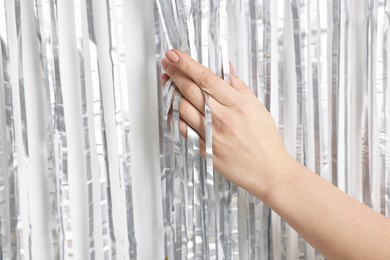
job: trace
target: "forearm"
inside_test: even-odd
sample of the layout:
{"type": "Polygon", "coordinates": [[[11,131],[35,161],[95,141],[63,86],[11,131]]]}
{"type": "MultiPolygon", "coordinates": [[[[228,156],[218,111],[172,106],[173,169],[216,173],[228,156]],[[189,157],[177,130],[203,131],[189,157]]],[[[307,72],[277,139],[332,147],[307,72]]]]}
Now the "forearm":
{"type": "Polygon", "coordinates": [[[324,255],[331,259],[390,259],[390,221],[386,218],[360,203],[303,166],[296,164],[296,166],[289,169],[290,173],[286,175],[291,177],[285,182],[280,182],[275,186],[268,190],[267,195],[260,198],[270,207],[283,218],[307,241],[324,255]]]}

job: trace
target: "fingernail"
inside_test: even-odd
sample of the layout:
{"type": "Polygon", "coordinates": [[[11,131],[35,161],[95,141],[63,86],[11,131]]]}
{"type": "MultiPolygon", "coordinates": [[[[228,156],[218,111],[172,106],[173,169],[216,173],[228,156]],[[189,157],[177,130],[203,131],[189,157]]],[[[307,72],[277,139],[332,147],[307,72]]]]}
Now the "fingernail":
{"type": "Polygon", "coordinates": [[[164,58],[161,63],[164,70],[166,70],[167,66],[168,66],[168,62],[167,58],[164,58]]]}
{"type": "Polygon", "coordinates": [[[166,56],[170,62],[175,63],[179,61],[179,57],[173,50],[169,50],[166,54],[166,56]]]}

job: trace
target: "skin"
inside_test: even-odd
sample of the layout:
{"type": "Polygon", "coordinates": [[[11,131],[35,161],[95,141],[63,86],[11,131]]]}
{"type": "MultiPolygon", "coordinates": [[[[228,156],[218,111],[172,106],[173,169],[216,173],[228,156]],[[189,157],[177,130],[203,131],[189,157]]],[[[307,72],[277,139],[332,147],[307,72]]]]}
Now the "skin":
{"type": "Polygon", "coordinates": [[[179,106],[181,135],[187,136],[187,126],[192,127],[201,136],[201,155],[205,156],[204,98],[203,91],[210,95],[208,102],[212,112],[213,142],[213,154],[214,166],[221,175],[255,195],[284,219],[307,241],[322,254],[329,259],[390,259],[390,220],[349,196],[294,160],[288,153],[278,132],[275,122],[266,109],[250,91],[243,81],[239,79],[231,68],[231,80],[230,84],[215,75],[212,71],[198,63],[187,55],[176,50],[169,50],[162,61],[162,65],[166,73],[161,76],[161,82],[164,86],[170,77],[183,95],[179,106]]]}

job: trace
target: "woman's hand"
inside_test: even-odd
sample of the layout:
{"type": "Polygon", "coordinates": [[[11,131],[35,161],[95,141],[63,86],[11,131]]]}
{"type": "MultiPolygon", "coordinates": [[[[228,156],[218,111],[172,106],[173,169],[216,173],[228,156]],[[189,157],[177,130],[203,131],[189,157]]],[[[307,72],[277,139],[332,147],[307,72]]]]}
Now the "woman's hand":
{"type": "Polygon", "coordinates": [[[203,158],[205,154],[205,127],[204,112],[205,100],[203,91],[209,94],[208,103],[212,112],[213,154],[214,166],[223,176],[259,197],[263,199],[268,190],[277,183],[283,182],[288,179],[289,169],[296,164],[286,151],[273,119],[266,109],[250,91],[246,85],[239,79],[231,69],[231,80],[229,84],[217,76],[210,70],[197,62],[187,55],[176,50],[169,50],[162,62],[163,67],[167,74],[160,76],[163,85],[170,79],[174,81],[183,96],[179,107],[180,119],[180,132],[186,137],[187,125],[193,128],[201,137],[201,151],[203,158]]]}
{"type": "Polygon", "coordinates": [[[163,66],[167,73],[162,75],[161,79],[163,84],[171,77],[185,98],[181,100],[179,111],[181,119],[181,133],[186,137],[186,125],[191,126],[202,137],[203,155],[205,155],[204,142],[205,131],[204,114],[205,101],[203,91],[210,95],[208,102],[212,112],[213,128],[213,152],[214,166],[223,176],[249,191],[263,201],[290,224],[293,228],[326,257],[332,259],[390,259],[390,223],[388,219],[350,197],[291,158],[285,150],[274,121],[265,108],[240,80],[233,73],[230,84],[217,77],[208,69],[193,60],[188,56],[176,50],[170,50],[162,62],[163,66]]]}

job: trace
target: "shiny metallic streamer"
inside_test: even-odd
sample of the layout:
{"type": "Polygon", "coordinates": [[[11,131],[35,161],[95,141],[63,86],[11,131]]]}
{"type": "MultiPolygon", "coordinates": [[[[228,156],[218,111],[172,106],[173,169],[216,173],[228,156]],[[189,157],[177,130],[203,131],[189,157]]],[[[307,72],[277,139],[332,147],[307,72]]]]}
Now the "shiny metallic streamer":
{"type": "MultiPolygon", "coordinates": [[[[14,4],[15,18],[16,32],[18,43],[17,53],[18,55],[18,79],[19,97],[20,113],[22,133],[23,160],[26,166],[30,165],[29,164],[29,154],[28,135],[27,131],[28,127],[27,123],[26,102],[25,92],[24,75],[24,67],[23,69],[24,61],[23,48],[22,43],[23,39],[22,34],[22,20],[21,3],[19,0],[15,0],[14,4]]],[[[27,209],[28,211],[27,218],[28,225],[27,229],[24,229],[22,222],[20,211],[20,201],[15,200],[15,205],[11,204],[11,211],[14,206],[17,216],[17,222],[16,226],[18,234],[18,241],[21,260],[25,258],[25,249],[23,244],[24,240],[23,239],[24,233],[28,236],[27,253],[31,259],[31,229],[30,206],[30,197],[28,184],[27,187],[26,196],[27,202],[27,209]]],[[[16,199],[19,199],[19,183],[18,179],[20,178],[27,184],[29,183],[29,175],[20,175],[23,173],[21,171],[15,178],[15,191],[14,191],[17,195],[16,199]]]]}
{"type": "Polygon", "coordinates": [[[383,121],[383,127],[379,129],[385,129],[385,135],[382,134],[380,139],[381,145],[381,158],[384,165],[381,177],[381,213],[390,218],[390,174],[388,174],[390,171],[390,116],[384,111],[390,111],[390,93],[388,77],[389,77],[388,67],[390,59],[390,51],[387,50],[390,48],[389,30],[390,26],[390,1],[385,0],[384,7],[383,48],[382,50],[383,54],[383,84],[384,88],[383,103],[382,114],[381,118],[383,121]]]}
{"type": "Polygon", "coordinates": [[[368,29],[367,46],[372,46],[369,48],[367,73],[368,77],[368,81],[367,88],[368,86],[367,115],[367,139],[368,147],[365,156],[363,164],[366,165],[366,173],[363,177],[363,182],[368,184],[363,189],[363,200],[365,204],[371,206],[375,211],[380,211],[380,174],[373,174],[379,172],[380,172],[379,143],[378,134],[378,112],[376,111],[377,97],[377,70],[378,72],[377,61],[381,58],[376,55],[380,53],[377,45],[378,15],[378,0],[372,1],[371,0],[367,2],[368,19],[368,29]]]}
{"type": "MultiPolygon", "coordinates": [[[[6,202],[9,209],[7,209],[7,229],[9,230],[5,235],[5,243],[8,248],[2,251],[11,259],[24,257],[24,248],[22,248],[23,229],[21,223],[19,196],[19,184],[18,177],[19,177],[16,146],[16,140],[14,110],[14,105],[13,100],[14,90],[11,84],[10,72],[11,68],[10,64],[11,58],[9,52],[9,43],[8,30],[13,24],[13,22],[7,14],[6,9],[10,10],[12,7],[11,3],[6,2],[2,8],[3,14],[1,38],[3,66],[4,94],[4,99],[6,120],[7,142],[6,146],[8,151],[7,160],[7,176],[8,182],[7,186],[8,192],[6,202]]],[[[15,14],[20,14],[20,2],[19,7],[16,3],[14,7],[15,14]]],[[[24,64],[21,61],[21,54],[19,51],[18,54],[17,65],[24,64]]],[[[18,80],[20,80],[23,75],[19,69],[18,80]]],[[[17,34],[20,38],[20,17],[19,19],[19,34],[17,34]]],[[[23,142],[27,141],[27,135],[22,135],[25,137],[23,142]]],[[[21,49],[21,43],[18,38],[19,43],[18,48],[21,49]]],[[[24,145],[24,155],[26,155],[26,146],[24,145]]],[[[25,124],[22,128],[27,126],[25,124]]]]}
{"type": "MultiPolygon", "coordinates": [[[[203,92],[205,100],[204,115],[205,113],[205,135],[206,157],[206,175],[203,180],[204,200],[205,227],[206,239],[205,243],[206,245],[206,255],[207,259],[218,259],[216,225],[216,211],[215,188],[215,180],[213,163],[212,140],[212,112],[208,103],[209,95],[205,92],[203,92]]],[[[200,38],[201,61],[204,66],[209,67],[209,44],[210,2],[206,0],[202,0],[201,3],[201,29],[200,38]]]]}
{"type": "MultiPolygon", "coordinates": [[[[0,129],[0,212],[2,217],[0,217],[0,232],[1,236],[0,243],[0,257],[2,257],[3,253],[3,239],[2,235],[5,233],[4,228],[5,230],[5,214],[6,216],[5,207],[5,200],[6,196],[5,191],[5,182],[6,184],[4,173],[6,172],[3,166],[3,136],[2,129],[0,129]]],[[[0,123],[3,123],[2,119],[0,123]]],[[[0,92],[2,96],[4,95],[0,92]]]]}
{"type": "MultiPolygon", "coordinates": [[[[379,144],[378,145],[378,159],[380,175],[378,181],[379,187],[377,195],[379,200],[378,204],[378,208],[376,210],[385,215],[384,206],[384,182],[386,174],[386,123],[384,109],[385,100],[384,98],[386,93],[384,88],[386,80],[385,78],[386,72],[386,59],[385,55],[386,37],[386,26],[385,11],[385,7],[386,1],[382,0],[378,2],[378,16],[377,53],[378,57],[376,61],[376,83],[375,94],[377,99],[377,103],[374,109],[378,114],[377,121],[378,119],[378,127],[377,131],[379,144]]],[[[371,191],[376,192],[375,187],[371,191]]],[[[372,175],[373,177],[376,175],[372,175]]]]}
{"type": "Polygon", "coordinates": [[[0,45],[1,43],[0,49],[2,68],[2,77],[3,81],[1,86],[3,94],[2,99],[3,97],[1,109],[4,109],[3,113],[5,117],[5,134],[2,138],[2,154],[1,158],[4,163],[1,173],[1,184],[0,189],[2,196],[0,199],[1,242],[1,257],[4,259],[11,259],[13,252],[11,248],[11,234],[10,229],[11,221],[9,209],[10,198],[9,195],[9,173],[14,171],[14,153],[15,149],[14,144],[15,133],[13,119],[12,88],[9,75],[10,71],[9,49],[9,45],[6,22],[6,10],[4,0],[0,4],[0,45]]]}
{"type": "MultiPolygon", "coordinates": [[[[175,152],[174,135],[173,128],[169,122],[164,117],[164,144],[165,154],[163,163],[164,167],[162,171],[162,190],[166,192],[166,194],[163,198],[164,225],[165,233],[165,256],[169,259],[174,259],[175,255],[176,238],[175,237],[176,233],[174,200],[175,194],[174,188],[175,180],[175,152]]],[[[162,97],[164,101],[163,106],[164,111],[170,109],[171,105],[173,92],[176,87],[172,81],[168,81],[164,89],[164,96],[162,97]]],[[[176,110],[175,113],[179,113],[176,110]]],[[[177,101],[174,103],[178,103],[177,101]]]]}
{"type": "Polygon", "coordinates": [[[200,137],[195,131],[190,128],[187,129],[188,138],[192,146],[189,156],[191,157],[190,162],[192,162],[193,186],[193,209],[194,213],[193,230],[193,239],[194,255],[194,259],[202,259],[206,253],[204,239],[204,226],[203,209],[202,182],[201,168],[200,147],[200,137]]]}
{"type": "Polygon", "coordinates": [[[131,260],[137,258],[137,247],[134,230],[133,205],[132,185],[131,166],[130,141],[130,115],[128,98],[129,98],[126,57],[125,42],[124,15],[123,0],[106,0],[107,11],[107,15],[109,22],[110,55],[112,64],[112,72],[114,98],[114,102],[117,133],[119,162],[120,164],[119,170],[122,177],[124,188],[125,186],[126,210],[125,208],[126,215],[128,248],[129,255],[131,260]]]}
{"type": "Polygon", "coordinates": [[[363,187],[362,201],[368,206],[373,207],[376,199],[374,198],[375,194],[372,194],[371,190],[375,184],[377,178],[373,178],[371,172],[378,172],[378,167],[379,159],[377,156],[377,145],[376,138],[373,137],[377,127],[376,112],[373,114],[374,107],[376,103],[376,87],[375,89],[376,81],[376,58],[377,47],[376,43],[377,41],[376,37],[377,23],[377,0],[371,1],[371,0],[366,1],[367,29],[367,40],[366,44],[371,47],[367,49],[367,69],[366,67],[367,83],[365,93],[367,97],[364,118],[365,135],[363,141],[366,144],[363,153],[362,163],[363,172],[362,181],[368,184],[363,187]],[[373,160],[370,160],[369,157],[373,157],[373,160]]]}
{"type": "MultiPolygon", "coordinates": [[[[353,21],[349,13],[350,5],[349,1],[344,1],[339,4],[340,13],[339,20],[340,40],[334,44],[340,44],[339,51],[341,55],[339,58],[338,64],[334,65],[334,69],[338,66],[339,80],[340,84],[337,88],[338,93],[334,93],[338,99],[331,102],[338,104],[332,105],[332,111],[334,106],[338,116],[334,121],[332,133],[332,143],[337,147],[337,151],[333,148],[337,155],[337,160],[332,163],[332,176],[328,176],[328,181],[333,179],[333,183],[337,183],[340,188],[345,191],[349,191],[348,182],[351,177],[352,172],[351,165],[343,162],[348,162],[351,157],[351,140],[349,127],[352,123],[352,92],[353,87],[351,83],[352,79],[349,75],[348,71],[350,64],[350,52],[349,54],[350,34],[346,33],[351,29],[352,21],[353,21]],[[337,136],[337,131],[344,133],[342,135],[337,136]],[[344,148],[340,143],[345,143],[348,145],[344,148]]],[[[331,91],[336,91],[335,89],[331,91]]]]}
{"type": "MultiPolygon", "coordinates": [[[[254,94],[260,99],[264,99],[264,61],[263,47],[264,39],[263,41],[264,31],[264,4],[264,0],[260,0],[256,1],[249,1],[248,6],[249,17],[250,51],[252,53],[250,62],[251,74],[250,82],[249,86],[254,94]]],[[[248,225],[247,224],[248,236],[248,259],[257,259],[261,258],[261,254],[262,242],[260,234],[261,220],[261,203],[251,194],[247,193],[246,196],[247,209],[248,213],[247,219],[248,225]]]]}
{"type": "MultiPolygon", "coordinates": [[[[92,160],[98,160],[98,165],[100,192],[100,198],[102,226],[103,253],[104,259],[110,259],[116,256],[116,243],[114,235],[112,219],[112,206],[110,190],[111,188],[109,177],[107,151],[107,145],[102,97],[101,72],[99,68],[98,61],[97,43],[95,29],[93,6],[92,1],[88,0],[81,2],[77,1],[74,6],[78,8],[76,13],[80,20],[80,24],[75,26],[80,26],[80,30],[84,27],[87,32],[88,37],[80,32],[80,39],[83,43],[81,50],[89,61],[84,63],[84,70],[86,74],[86,100],[93,100],[94,121],[94,137],[96,145],[96,154],[92,150],[92,160]]],[[[93,240],[94,230],[93,225],[89,227],[90,244],[93,240]]],[[[91,189],[93,175],[88,177],[87,183],[91,189]]],[[[93,218],[94,212],[91,208],[89,215],[90,222],[93,218]]],[[[89,194],[90,208],[92,205],[92,191],[89,194]]],[[[95,163],[92,161],[92,169],[95,163]]]]}
{"type": "Polygon", "coordinates": [[[58,210],[60,216],[59,223],[60,227],[59,236],[59,243],[60,248],[58,254],[56,255],[57,259],[73,259],[74,252],[73,249],[73,239],[71,217],[71,212],[69,202],[69,191],[68,168],[68,163],[67,142],[66,138],[56,131],[53,137],[54,155],[58,159],[55,164],[55,170],[57,173],[57,183],[56,191],[58,210]]]}
{"type": "Polygon", "coordinates": [[[163,203],[163,210],[166,214],[164,217],[165,239],[165,254],[168,259],[179,259],[183,258],[183,244],[181,238],[181,224],[182,220],[181,215],[181,209],[178,204],[181,204],[180,189],[181,182],[180,167],[176,167],[180,162],[180,143],[178,120],[178,108],[181,94],[176,95],[173,99],[173,106],[172,110],[173,116],[173,122],[169,124],[168,117],[168,113],[171,109],[172,105],[172,99],[176,86],[170,79],[165,85],[162,96],[163,100],[164,135],[166,152],[163,172],[162,176],[163,180],[163,189],[167,193],[163,203]]]}
{"type": "MultiPolygon", "coordinates": [[[[64,226],[59,224],[62,219],[67,217],[60,214],[64,212],[60,209],[60,203],[63,203],[64,187],[68,186],[67,182],[63,183],[64,178],[63,174],[67,175],[66,169],[61,166],[57,167],[57,163],[61,165],[66,164],[64,153],[57,153],[57,158],[54,151],[58,148],[61,152],[66,150],[66,141],[62,138],[66,138],[66,130],[64,116],[62,94],[59,69],[58,46],[57,4],[50,1],[34,0],[35,17],[37,25],[37,36],[40,48],[42,72],[42,84],[44,87],[44,95],[46,99],[46,126],[48,175],[49,183],[50,197],[50,211],[51,221],[50,221],[54,255],[55,259],[64,259],[68,253],[73,249],[68,250],[67,246],[72,244],[71,234],[64,230],[64,226]],[[58,139],[63,139],[62,141],[56,140],[59,147],[55,147],[54,136],[58,139]]],[[[65,212],[71,210],[66,208],[65,212]]],[[[70,196],[65,193],[65,197],[70,196]]],[[[65,220],[69,225],[71,223],[65,220]]]]}
{"type": "Polygon", "coordinates": [[[259,0],[254,2],[254,6],[250,6],[250,8],[255,10],[254,13],[254,21],[253,21],[255,28],[250,28],[254,30],[254,37],[253,39],[254,43],[251,43],[255,46],[256,55],[252,55],[257,58],[256,65],[252,67],[252,71],[253,75],[257,75],[255,80],[255,76],[251,77],[257,82],[257,86],[252,87],[255,94],[262,103],[265,99],[265,61],[265,45],[264,47],[265,39],[264,41],[266,29],[265,31],[264,10],[265,9],[264,2],[266,0],[259,0]]]}
{"type": "Polygon", "coordinates": [[[25,95],[24,77],[23,70],[23,52],[22,43],[23,39],[22,37],[21,4],[20,0],[15,0],[14,5],[15,3],[15,9],[16,31],[18,39],[18,77],[19,75],[18,81],[20,100],[21,117],[22,123],[22,139],[24,156],[24,160],[27,165],[29,164],[29,149],[28,145],[27,122],[26,108],[25,95]]]}
{"type": "Polygon", "coordinates": [[[194,230],[193,228],[195,219],[194,196],[194,181],[193,162],[194,158],[193,139],[193,135],[195,134],[191,128],[187,128],[187,136],[188,134],[187,143],[187,182],[186,187],[187,185],[187,208],[186,206],[187,212],[187,239],[188,237],[187,244],[187,259],[195,259],[195,240],[194,242],[195,236],[194,230]]]}
{"type": "MultiPolygon", "coordinates": [[[[166,259],[173,259],[173,251],[172,247],[173,243],[173,239],[170,227],[170,215],[169,198],[170,194],[167,188],[168,177],[170,173],[170,151],[167,149],[170,143],[169,134],[169,126],[166,119],[164,117],[164,111],[166,104],[166,95],[168,89],[166,85],[163,92],[160,88],[158,89],[159,95],[159,114],[160,136],[160,155],[161,177],[162,202],[163,206],[163,217],[164,239],[164,253],[166,259]]],[[[164,42],[159,37],[160,35],[165,36],[164,31],[161,27],[160,21],[160,17],[161,7],[159,7],[157,2],[154,2],[155,30],[157,34],[155,38],[156,42],[156,58],[157,64],[162,60],[161,53],[164,49],[164,42]]],[[[161,67],[157,65],[157,73],[161,72],[161,67]]],[[[170,81],[168,87],[171,83],[170,81]]],[[[191,220],[189,217],[189,221],[191,220]]]]}
{"type": "Polygon", "coordinates": [[[176,48],[180,47],[180,39],[177,24],[176,24],[174,19],[166,19],[167,17],[171,18],[174,16],[173,5],[172,7],[173,2],[160,0],[156,0],[156,3],[157,7],[160,17],[162,17],[165,19],[161,19],[161,23],[168,46],[169,49],[176,48]]]}
{"type": "Polygon", "coordinates": [[[378,5],[378,22],[380,25],[378,29],[378,52],[377,77],[379,81],[377,85],[377,110],[379,113],[378,121],[379,141],[380,173],[381,171],[380,182],[380,212],[389,217],[388,205],[389,191],[389,176],[388,172],[390,171],[389,164],[389,128],[389,117],[385,111],[389,111],[389,104],[388,77],[388,64],[389,58],[387,49],[389,46],[388,36],[389,30],[389,21],[390,23],[389,14],[390,6],[389,1],[385,0],[386,1],[380,1],[378,5]]]}
{"type": "MultiPolygon", "coordinates": [[[[319,118],[322,119],[318,122],[324,122],[320,124],[320,139],[321,143],[320,147],[321,151],[320,153],[321,155],[319,159],[316,156],[316,160],[320,160],[320,170],[319,172],[321,176],[329,181],[332,179],[328,176],[330,162],[331,163],[329,154],[328,153],[330,144],[329,139],[328,131],[329,127],[328,117],[329,111],[328,100],[328,85],[330,81],[328,81],[328,75],[330,75],[328,68],[328,64],[330,63],[327,58],[328,56],[328,52],[327,43],[330,38],[328,35],[327,26],[330,19],[328,13],[320,11],[319,14],[319,61],[320,59],[318,70],[319,83],[318,90],[320,113],[321,111],[319,118]]],[[[318,2],[319,10],[323,10],[327,10],[328,1],[324,0],[319,0],[318,2]]],[[[314,88],[314,94],[316,91],[314,88]]]]}
{"type": "MultiPolygon", "coordinates": [[[[95,258],[94,223],[93,194],[92,155],[91,157],[92,150],[89,139],[91,126],[89,125],[88,114],[88,92],[93,91],[93,99],[96,105],[94,105],[94,114],[96,118],[94,120],[95,125],[96,147],[98,151],[101,149],[100,157],[99,166],[106,167],[106,158],[105,136],[104,127],[100,125],[104,121],[101,109],[102,105],[100,89],[100,83],[99,76],[97,72],[97,60],[96,41],[93,26],[93,17],[86,17],[85,13],[92,15],[94,13],[84,12],[89,6],[89,11],[92,10],[91,2],[82,2],[79,0],[74,1],[75,24],[76,38],[78,53],[81,93],[82,95],[82,118],[84,141],[84,149],[86,164],[86,178],[88,209],[88,217],[89,221],[88,230],[88,254],[91,259],[95,258]],[[89,34],[87,45],[83,31],[86,26],[89,34]],[[91,81],[97,85],[88,85],[87,78],[90,74],[91,81]],[[88,67],[88,55],[90,60],[90,67],[88,67]]],[[[108,238],[103,234],[103,250],[106,259],[111,254],[107,251],[111,248],[106,245],[108,238]]],[[[107,219],[103,213],[102,217],[103,225],[103,232],[107,231],[107,219]]],[[[105,201],[101,201],[102,209],[102,214],[105,209],[105,201]]],[[[102,168],[103,176],[105,173],[106,168],[102,168]]],[[[106,183],[104,177],[102,187],[106,183]]],[[[101,196],[104,197],[104,189],[101,196]]]]}
{"type": "Polygon", "coordinates": [[[175,88],[172,81],[170,80],[166,83],[163,94],[164,104],[164,113],[163,111],[164,119],[166,120],[168,119],[168,115],[171,108],[172,103],[172,99],[175,89],[175,88]]]}
{"type": "Polygon", "coordinates": [[[183,212],[182,208],[184,192],[183,194],[182,189],[182,183],[184,163],[182,151],[182,139],[180,135],[179,124],[179,104],[181,97],[181,93],[177,92],[174,98],[172,108],[172,117],[173,115],[172,124],[173,144],[175,164],[174,181],[174,202],[175,213],[174,217],[175,227],[175,242],[174,251],[175,259],[183,259],[186,254],[185,249],[186,243],[183,234],[183,228],[184,223],[183,212]]]}
{"type": "Polygon", "coordinates": [[[329,8],[331,12],[332,16],[331,25],[331,34],[332,34],[330,43],[331,47],[331,61],[330,65],[331,85],[331,100],[330,98],[331,105],[330,112],[333,119],[332,123],[331,140],[331,177],[330,181],[337,185],[337,177],[338,169],[337,171],[338,153],[338,134],[337,136],[339,120],[338,116],[339,112],[339,82],[340,68],[339,70],[340,62],[340,1],[334,0],[329,3],[330,4],[329,8]]]}
{"type": "Polygon", "coordinates": [[[34,2],[37,27],[38,41],[40,42],[41,62],[43,79],[44,93],[46,101],[46,131],[48,160],[48,175],[49,179],[51,228],[52,229],[53,249],[55,259],[71,259],[73,256],[73,236],[71,224],[71,212],[69,204],[69,192],[67,150],[66,129],[64,115],[62,94],[61,79],[59,68],[58,33],[57,3],[50,1],[43,1],[39,0],[34,2]]]}

